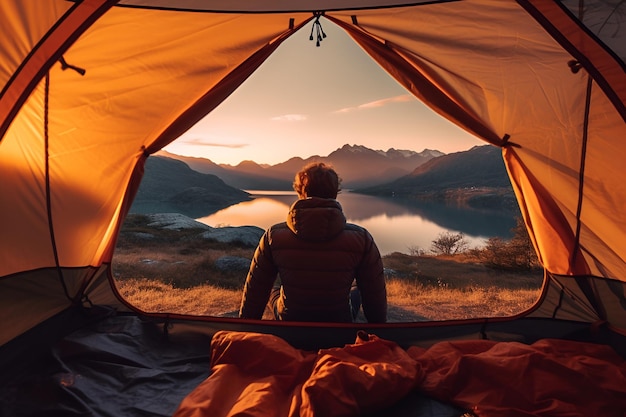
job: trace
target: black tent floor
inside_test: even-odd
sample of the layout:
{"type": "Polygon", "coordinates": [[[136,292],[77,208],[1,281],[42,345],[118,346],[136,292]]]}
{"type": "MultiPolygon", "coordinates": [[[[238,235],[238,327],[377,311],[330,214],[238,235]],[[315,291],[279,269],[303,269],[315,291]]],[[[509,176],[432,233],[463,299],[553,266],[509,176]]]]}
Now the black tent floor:
{"type": "MultiPolygon", "coordinates": [[[[171,416],[185,397],[210,374],[210,336],[206,335],[178,340],[166,337],[161,328],[134,315],[113,315],[104,319],[95,320],[64,336],[48,346],[40,339],[36,360],[15,359],[21,363],[11,363],[9,374],[4,372],[0,379],[0,417],[63,417],[80,416],[103,417],[158,417],[171,416]]],[[[415,393],[390,408],[371,416],[458,417],[465,413],[460,409],[415,393]]]]}

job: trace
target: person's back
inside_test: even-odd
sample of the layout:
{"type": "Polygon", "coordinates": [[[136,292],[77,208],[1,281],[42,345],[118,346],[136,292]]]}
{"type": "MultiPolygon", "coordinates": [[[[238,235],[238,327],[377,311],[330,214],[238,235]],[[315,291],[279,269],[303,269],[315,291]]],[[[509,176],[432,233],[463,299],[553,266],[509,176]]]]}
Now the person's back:
{"type": "Polygon", "coordinates": [[[360,292],[365,317],[370,322],[386,322],[386,293],[382,262],[378,249],[371,235],[362,227],[347,223],[340,204],[335,200],[339,187],[339,179],[334,170],[326,165],[319,163],[308,165],[295,176],[294,189],[298,192],[299,200],[292,205],[286,222],[275,225],[266,231],[255,252],[244,288],[240,316],[244,318],[261,318],[275,281],[279,276],[281,287],[272,294],[271,301],[276,318],[284,320],[311,321],[350,322],[354,319],[350,299],[354,279],[360,292]]]}

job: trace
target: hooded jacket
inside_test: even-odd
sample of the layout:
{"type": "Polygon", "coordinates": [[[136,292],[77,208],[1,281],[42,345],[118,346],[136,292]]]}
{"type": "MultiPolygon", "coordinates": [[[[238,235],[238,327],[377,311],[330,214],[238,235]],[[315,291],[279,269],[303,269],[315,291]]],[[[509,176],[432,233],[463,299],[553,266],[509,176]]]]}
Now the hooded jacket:
{"type": "Polygon", "coordinates": [[[312,197],[298,200],[291,206],[286,222],[273,225],[263,235],[255,252],[245,284],[239,317],[261,319],[276,278],[281,282],[280,298],[277,303],[278,315],[284,320],[332,322],[352,322],[349,294],[354,279],[360,291],[364,314],[368,322],[382,323],[386,321],[387,306],[386,291],[382,262],[379,251],[370,233],[362,227],[347,223],[340,204],[334,199],[312,197]]]}

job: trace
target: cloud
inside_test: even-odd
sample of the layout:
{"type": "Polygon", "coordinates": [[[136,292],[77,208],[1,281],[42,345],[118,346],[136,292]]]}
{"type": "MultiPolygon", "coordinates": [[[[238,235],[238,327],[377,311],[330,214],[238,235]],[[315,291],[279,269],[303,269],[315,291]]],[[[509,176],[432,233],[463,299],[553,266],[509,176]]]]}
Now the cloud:
{"type": "Polygon", "coordinates": [[[290,122],[295,121],[303,121],[308,119],[307,115],[301,114],[287,114],[279,116],[278,116],[271,118],[271,120],[278,121],[286,121],[290,122]]]}
{"type": "Polygon", "coordinates": [[[244,148],[250,145],[246,143],[226,143],[208,142],[200,138],[191,138],[193,139],[179,140],[180,142],[195,146],[216,147],[228,148],[235,149],[244,148]]]}
{"type": "Polygon", "coordinates": [[[409,94],[406,94],[382,99],[362,104],[356,106],[343,108],[335,111],[332,113],[347,113],[360,110],[366,109],[379,108],[385,106],[389,104],[403,102],[407,102],[415,100],[413,96],[409,94]]]}

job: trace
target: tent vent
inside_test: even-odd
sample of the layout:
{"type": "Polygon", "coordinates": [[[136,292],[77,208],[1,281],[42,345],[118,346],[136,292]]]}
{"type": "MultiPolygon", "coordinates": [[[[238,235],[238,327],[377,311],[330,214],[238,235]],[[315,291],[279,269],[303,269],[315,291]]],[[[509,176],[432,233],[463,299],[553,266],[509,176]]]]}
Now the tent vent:
{"type": "Polygon", "coordinates": [[[316,35],[316,46],[319,47],[322,40],[327,36],[323,30],[321,23],[319,20],[322,15],[323,17],[323,12],[314,12],[315,20],[311,29],[311,33],[309,39],[311,42],[314,38],[313,33],[315,29],[316,35]]]}
{"type": "Polygon", "coordinates": [[[570,60],[569,62],[568,60],[568,65],[571,71],[575,74],[579,72],[582,67],[581,63],[575,60],[570,60]]]}
{"type": "Polygon", "coordinates": [[[60,60],[62,70],[72,69],[78,73],[82,76],[84,76],[86,72],[86,70],[82,68],[72,65],[68,64],[63,57],[60,57],[59,62],[60,60]]]}

